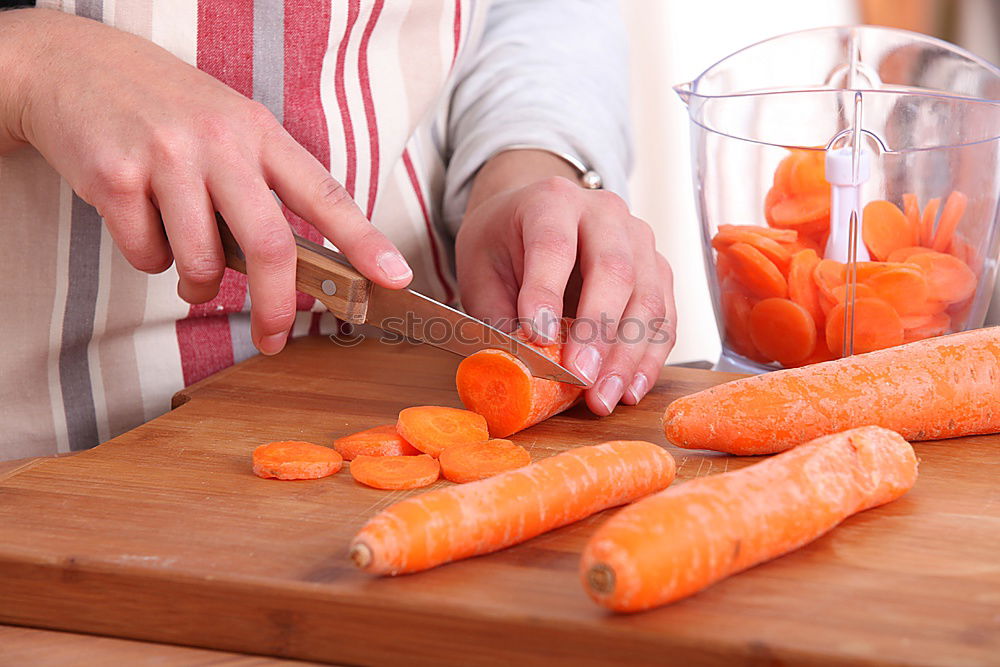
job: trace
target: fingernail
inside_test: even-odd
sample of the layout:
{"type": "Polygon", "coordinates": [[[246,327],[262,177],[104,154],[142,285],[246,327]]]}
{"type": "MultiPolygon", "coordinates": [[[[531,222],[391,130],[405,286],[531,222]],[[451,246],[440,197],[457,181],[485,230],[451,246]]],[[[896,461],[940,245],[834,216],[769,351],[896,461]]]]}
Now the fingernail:
{"type": "Polygon", "coordinates": [[[535,314],[532,323],[532,328],[537,335],[549,342],[554,342],[557,340],[558,328],[558,323],[554,311],[546,305],[538,309],[535,314]]]}
{"type": "Polygon", "coordinates": [[[622,379],[616,375],[608,375],[601,384],[598,390],[597,396],[607,409],[609,414],[613,411],[622,395],[624,387],[622,379]]]}
{"type": "Polygon", "coordinates": [[[279,333],[267,335],[261,338],[260,345],[260,352],[266,355],[274,355],[281,351],[288,336],[288,331],[279,333]]]}
{"type": "Polygon", "coordinates": [[[597,349],[592,346],[584,346],[578,353],[575,359],[575,365],[578,372],[588,384],[593,383],[596,378],[600,365],[600,355],[597,349]]]}
{"type": "Polygon", "coordinates": [[[648,390],[648,380],[644,373],[637,373],[629,387],[628,392],[633,400],[637,403],[644,397],[648,390]]]}
{"type": "Polygon", "coordinates": [[[377,259],[377,264],[382,271],[390,280],[395,281],[403,280],[412,276],[412,270],[402,256],[396,252],[388,251],[381,254],[377,259]]]}

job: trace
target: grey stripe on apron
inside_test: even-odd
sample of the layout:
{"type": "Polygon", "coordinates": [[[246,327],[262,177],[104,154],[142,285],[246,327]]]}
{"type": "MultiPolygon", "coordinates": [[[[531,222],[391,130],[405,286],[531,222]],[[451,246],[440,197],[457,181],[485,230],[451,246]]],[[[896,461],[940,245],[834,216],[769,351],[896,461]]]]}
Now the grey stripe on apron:
{"type": "MultiPolygon", "coordinates": [[[[101,227],[103,223],[97,211],[74,193],[72,201],[67,295],[59,360],[60,382],[67,425],[70,450],[86,449],[99,443],[97,420],[88,354],[88,349],[93,333],[100,267],[101,227]]],[[[76,0],[76,15],[101,22],[103,15],[103,2],[99,0],[76,0]]]]}

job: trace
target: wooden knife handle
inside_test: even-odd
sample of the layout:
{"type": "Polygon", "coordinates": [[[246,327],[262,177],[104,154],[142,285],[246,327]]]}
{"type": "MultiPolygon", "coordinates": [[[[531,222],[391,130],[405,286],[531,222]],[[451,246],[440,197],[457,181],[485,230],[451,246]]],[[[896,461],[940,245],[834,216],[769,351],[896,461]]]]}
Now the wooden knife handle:
{"type": "MultiPolygon", "coordinates": [[[[294,234],[297,251],[296,274],[296,289],[314,297],[321,302],[335,315],[341,319],[356,324],[365,323],[372,283],[352,267],[343,255],[294,234]]],[[[217,213],[216,217],[227,264],[229,268],[246,274],[245,255],[221,215],[217,213]]]]}

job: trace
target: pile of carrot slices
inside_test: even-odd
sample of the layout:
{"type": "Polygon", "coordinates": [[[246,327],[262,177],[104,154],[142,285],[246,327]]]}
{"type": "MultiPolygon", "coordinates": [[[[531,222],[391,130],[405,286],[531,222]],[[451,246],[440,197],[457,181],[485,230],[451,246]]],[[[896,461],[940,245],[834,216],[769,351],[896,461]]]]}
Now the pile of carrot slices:
{"type": "Polygon", "coordinates": [[[765,203],[765,217],[770,226],[722,225],[711,241],[716,253],[715,268],[720,288],[720,308],[725,344],[734,352],[753,361],[795,367],[840,357],[844,349],[845,318],[851,317],[847,303],[854,298],[854,354],[873,351],[962,329],[975,293],[980,259],[976,251],[956,230],[968,204],[965,194],[952,191],[942,207],[939,199],[931,199],[921,211],[915,194],[903,194],[901,207],[881,199],[864,206],[861,237],[874,261],[857,263],[852,273],[847,265],[823,257],[830,226],[829,187],[824,176],[824,152],[794,150],[779,165],[765,203]]]}
{"type": "Polygon", "coordinates": [[[414,489],[432,484],[442,476],[451,481],[461,483],[482,479],[530,464],[532,458],[526,449],[507,440],[490,439],[485,418],[471,411],[441,406],[416,406],[401,411],[395,424],[380,425],[338,438],[332,448],[306,442],[274,442],[258,447],[253,454],[253,470],[259,477],[289,480],[317,479],[337,473],[346,459],[351,473],[356,481],[373,488],[392,490],[414,489]]]}

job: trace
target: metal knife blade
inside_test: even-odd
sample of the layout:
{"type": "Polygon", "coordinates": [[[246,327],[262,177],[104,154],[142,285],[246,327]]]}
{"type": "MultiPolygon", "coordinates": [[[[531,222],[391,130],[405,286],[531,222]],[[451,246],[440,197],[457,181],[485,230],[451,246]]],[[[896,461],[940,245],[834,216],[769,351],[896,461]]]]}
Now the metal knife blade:
{"type": "Polygon", "coordinates": [[[501,349],[518,358],[534,376],[585,387],[587,383],[543,354],[513,337],[477,319],[409,289],[391,290],[372,284],[365,322],[385,330],[427,343],[465,357],[484,349],[501,349]]]}

